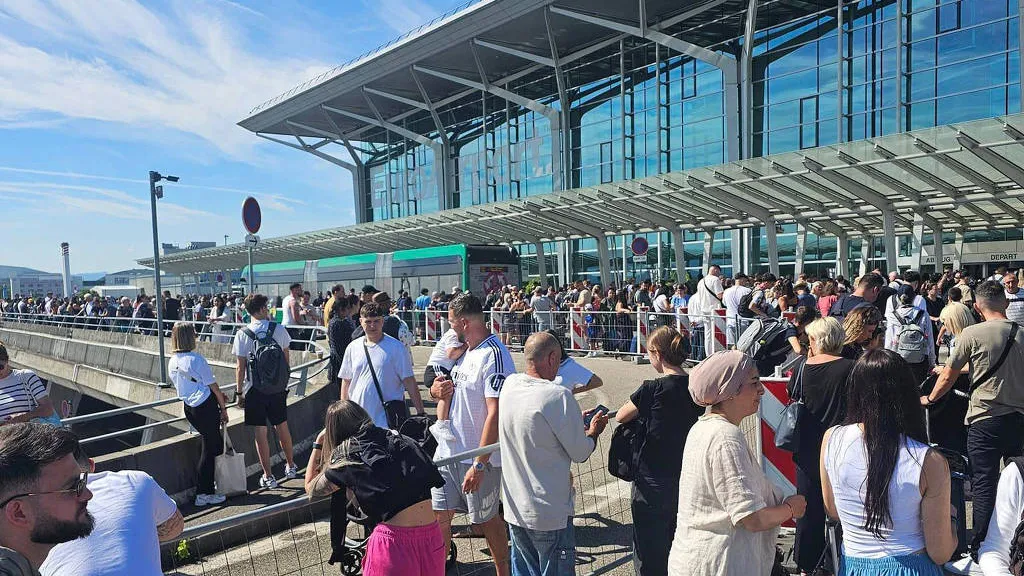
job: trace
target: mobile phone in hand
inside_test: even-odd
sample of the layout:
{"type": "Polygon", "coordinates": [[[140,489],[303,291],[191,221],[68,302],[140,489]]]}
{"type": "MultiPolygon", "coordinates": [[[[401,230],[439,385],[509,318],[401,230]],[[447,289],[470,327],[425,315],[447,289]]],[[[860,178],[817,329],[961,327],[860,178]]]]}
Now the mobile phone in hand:
{"type": "Polygon", "coordinates": [[[609,413],[609,408],[603,405],[599,404],[596,408],[584,417],[584,425],[585,429],[589,429],[591,424],[592,419],[597,415],[603,415],[609,413]]]}

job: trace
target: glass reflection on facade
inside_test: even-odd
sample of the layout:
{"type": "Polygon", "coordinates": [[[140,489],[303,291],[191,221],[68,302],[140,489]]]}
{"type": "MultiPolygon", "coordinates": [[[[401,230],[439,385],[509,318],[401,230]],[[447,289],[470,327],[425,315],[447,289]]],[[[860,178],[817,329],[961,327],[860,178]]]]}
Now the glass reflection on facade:
{"type": "MultiPolygon", "coordinates": [[[[1020,112],[1020,29],[1017,2],[1009,0],[850,0],[795,19],[776,15],[791,14],[795,3],[780,0],[762,2],[752,52],[751,154],[761,156],[886,135],[903,131],[1020,112]]],[[[721,69],[651,42],[629,36],[564,66],[567,135],[561,137],[544,116],[490,94],[475,92],[438,110],[452,143],[453,207],[476,205],[729,162],[729,126],[728,92],[721,69]],[[551,154],[563,158],[564,181],[558,181],[551,154]]],[[[435,173],[441,167],[432,150],[379,129],[362,145],[369,199],[367,219],[378,220],[439,211],[446,206],[435,173]]],[[[677,278],[671,232],[645,234],[652,248],[646,262],[634,262],[627,246],[635,234],[607,239],[613,275],[677,278]]],[[[562,278],[598,278],[597,240],[583,239],[546,247],[549,275],[565,268],[562,278]]],[[[557,109],[563,107],[552,68],[541,68],[507,84],[506,89],[557,109]]],[[[806,233],[805,270],[809,273],[834,272],[837,239],[806,233]]],[[[778,234],[780,272],[793,273],[796,252],[796,230],[793,224],[778,234]]],[[[685,272],[694,275],[701,269],[703,233],[684,232],[685,272]]],[[[764,230],[757,228],[743,250],[757,259],[745,273],[769,268],[764,230]]],[[[719,231],[714,238],[711,258],[732,273],[732,233],[719,231]]],[[[436,139],[436,126],[425,111],[403,121],[405,128],[436,139]]],[[[710,49],[736,56],[743,37],[721,38],[710,49]]],[[[534,246],[520,246],[525,275],[538,274],[534,246]]],[[[875,238],[868,262],[884,266],[881,239],[875,238]]],[[[850,242],[851,270],[860,262],[860,242],[850,242]]],[[[996,232],[1003,239],[1020,238],[1020,230],[996,232]]],[[[967,241],[987,240],[989,235],[971,232],[967,241]]]]}

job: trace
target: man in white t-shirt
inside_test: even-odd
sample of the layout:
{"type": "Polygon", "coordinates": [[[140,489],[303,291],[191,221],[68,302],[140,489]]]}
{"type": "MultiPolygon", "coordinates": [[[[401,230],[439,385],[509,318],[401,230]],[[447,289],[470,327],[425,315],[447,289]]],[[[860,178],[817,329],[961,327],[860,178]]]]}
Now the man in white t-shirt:
{"type": "Polygon", "coordinates": [[[403,401],[407,390],[419,414],[425,414],[423,403],[415,378],[412,364],[403,344],[398,340],[383,332],[384,317],[388,314],[377,303],[364,304],[360,311],[360,322],[365,335],[354,339],[346,349],[338,376],[342,381],[340,399],[353,401],[365,409],[378,427],[390,428],[383,404],[393,401],[403,401]]]}
{"type": "Polygon", "coordinates": [[[1000,280],[1004,286],[1008,305],[1006,311],[1006,315],[1009,320],[1013,321],[1024,327],[1024,291],[1021,291],[1017,275],[1011,272],[1006,272],[1000,280]]]}
{"type": "MultiPolygon", "coordinates": [[[[453,300],[448,309],[450,326],[469,348],[454,365],[451,378],[437,377],[430,390],[431,398],[450,398],[449,418],[454,439],[439,446],[435,459],[494,444],[498,441],[498,400],[505,378],[516,371],[508,349],[489,330],[484,318],[482,303],[475,295],[467,293],[453,300]]],[[[445,487],[432,489],[432,502],[445,539],[445,551],[451,536],[451,522],[456,511],[467,512],[471,523],[484,534],[499,576],[509,574],[509,554],[506,526],[498,512],[501,477],[499,452],[482,455],[438,468],[445,481],[445,487]]]]}
{"type": "Polygon", "coordinates": [[[721,279],[721,268],[716,265],[711,265],[706,276],[697,281],[697,286],[694,294],[689,301],[688,307],[691,323],[693,350],[693,359],[702,360],[705,356],[704,334],[706,326],[710,326],[708,319],[715,314],[715,310],[722,309],[722,298],[724,291],[721,279]]]}
{"type": "MultiPolygon", "coordinates": [[[[244,424],[253,427],[257,453],[263,472],[259,486],[266,488],[277,488],[278,483],[271,471],[271,457],[266,425],[268,421],[274,426],[286,459],[285,478],[292,479],[298,477],[298,469],[294,462],[293,445],[287,421],[287,391],[271,394],[265,394],[253,388],[251,376],[248,372],[248,359],[256,344],[242,328],[234,336],[232,350],[237,359],[236,370],[236,396],[239,406],[244,409],[244,424]]],[[[268,319],[269,311],[267,297],[261,294],[253,294],[246,298],[245,307],[251,318],[247,328],[261,340],[266,338],[272,324],[268,319]]],[[[274,323],[272,338],[280,347],[288,362],[291,339],[285,328],[274,323]]]]}
{"type": "Polygon", "coordinates": [[[303,331],[292,326],[305,324],[305,311],[302,310],[301,301],[303,291],[301,283],[294,283],[289,286],[290,293],[282,299],[282,324],[287,327],[287,330],[292,341],[290,348],[294,350],[303,350],[304,343],[295,341],[301,339],[303,331]]]}
{"type": "Polygon", "coordinates": [[[83,470],[88,472],[87,487],[93,494],[87,509],[94,519],[94,528],[89,536],[61,544],[53,548],[40,568],[42,576],[130,574],[134,576],[159,576],[163,574],[160,555],[160,544],[174,540],[184,529],[184,520],[175,503],[152,477],[142,471],[132,470],[95,472],[93,461],[80,453],[76,457],[83,470]]]}
{"type": "Polygon", "coordinates": [[[734,278],[735,282],[734,285],[726,289],[723,294],[722,300],[726,310],[727,326],[727,343],[730,347],[735,344],[740,332],[741,323],[739,322],[740,314],[740,302],[746,294],[751,292],[749,285],[749,277],[742,273],[737,273],[734,278]]]}
{"type": "MultiPolygon", "coordinates": [[[[885,306],[886,333],[885,340],[886,343],[893,343],[898,341],[898,336],[903,324],[900,319],[896,317],[896,311],[900,309],[902,305],[899,299],[898,293],[888,297],[885,306]]],[[[921,280],[921,276],[917,271],[909,270],[904,273],[901,285],[910,286],[913,291],[917,292],[921,280]]],[[[927,304],[925,298],[918,293],[914,298],[913,307],[920,309],[927,316],[927,304]]],[[[933,357],[934,351],[934,346],[928,346],[928,350],[933,353],[928,355],[933,357]]],[[[908,311],[904,311],[905,316],[908,311]]]]}

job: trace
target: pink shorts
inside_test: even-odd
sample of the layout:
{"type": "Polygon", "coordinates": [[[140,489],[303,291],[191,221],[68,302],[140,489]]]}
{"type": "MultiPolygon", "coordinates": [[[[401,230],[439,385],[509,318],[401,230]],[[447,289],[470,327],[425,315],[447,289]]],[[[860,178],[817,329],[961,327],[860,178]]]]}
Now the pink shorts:
{"type": "Polygon", "coordinates": [[[377,525],[367,542],[362,567],[364,576],[444,576],[445,570],[446,552],[440,526],[436,523],[417,527],[397,527],[382,523],[377,525]]]}

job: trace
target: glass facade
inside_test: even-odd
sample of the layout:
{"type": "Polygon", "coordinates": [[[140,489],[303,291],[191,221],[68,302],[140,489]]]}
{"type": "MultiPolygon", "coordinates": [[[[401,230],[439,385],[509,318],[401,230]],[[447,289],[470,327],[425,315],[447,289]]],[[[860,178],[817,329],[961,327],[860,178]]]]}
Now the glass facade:
{"type": "MultiPolygon", "coordinates": [[[[449,138],[453,175],[447,202],[435,171],[442,169],[432,149],[379,129],[361,147],[366,168],[367,219],[377,220],[437,211],[449,206],[468,206],[724,163],[742,135],[729,133],[731,100],[722,70],[710,64],[642,39],[627,37],[563,66],[564,102],[552,68],[543,67],[504,86],[508,90],[562,112],[564,133],[543,115],[486,92],[477,92],[438,108],[449,138]]],[[[1021,111],[1020,26],[1016,0],[853,0],[793,19],[793,2],[767,1],[761,4],[752,50],[750,151],[756,157],[1021,111]]],[[[607,239],[613,275],[678,278],[670,232],[644,234],[652,246],[646,262],[634,260],[627,246],[634,235],[607,239]]],[[[549,274],[566,267],[570,278],[598,278],[597,239],[569,240],[560,252],[552,242],[547,248],[549,274]]],[[[836,239],[807,232],[805,270],[810,273],[834,271],[838,248],[836,239]]],[[[778,234],[780,272],[793,271],[796,254],[795,224],[778,234]]],[[[703,233],[684,232],[686,272],[695,275],[701,268],[703,233]]],[[[747,272],[768,268],[764,229],[756,229],[743,251],[754,259],[747,272]]],[[[711,260],[732,269],[732,234],[721,231],[714,236],[711,260]]],[[[403,128],[437,139],[435,123],[426,111],[403,120],[403,128]]],[[[743,37],[722,37],[710,49],[734,57],[738,56],[743,37]]],[[[520,246],[525,276],[538,274],[533,246],[520,246]]],[[[870,263],[886,264],[880,237],[873,240],[870,263]]],[[[853,271],[860,260],[860,242],[849,245],[853,271]]],[[[995,232],[1001,238],[1020,237],[1020,230],[995,232]]],[[[970,233],[966,241],[987,240],[988,235],[970,233]]],[[[685,29],[672,29],[677,37],[686,38],[685,29]]],[[[900,239],[901,253],[910,239],[900,239]]]]}

